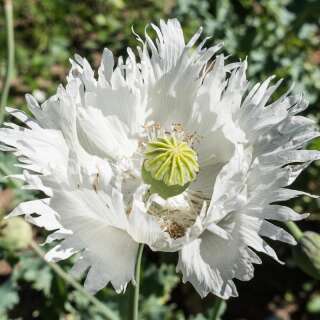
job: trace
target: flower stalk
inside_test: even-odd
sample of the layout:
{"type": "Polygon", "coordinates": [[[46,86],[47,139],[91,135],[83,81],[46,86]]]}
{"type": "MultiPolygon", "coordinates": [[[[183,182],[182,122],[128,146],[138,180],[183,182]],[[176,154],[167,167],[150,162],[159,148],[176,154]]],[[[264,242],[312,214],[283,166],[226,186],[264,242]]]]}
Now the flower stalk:
{"type": "Polygon", "coordinates": [[[221,320],[221,316],[222,316],[226,308],[226,301],[218,297],[216,297],[213,308],[212,320],[221,320]]]}
{"type": "Polygon", "coordinates": [[[120,320],[118,316],[114,312],[92,295],[80,284],[72,277],[68,274],[57,264],[52,262],[48,262],[45,258],[45,255],[42,249],[38,245],[35,241],[32,241],[30,245],[31,247],[38,256],[43,259],[48,266],[60,277],[67,283],[79,292],[86,298],[94,305],[98,308],[100,312],[104,315],[106,320],[120,320]]]}
{"type": "Polygon", "coordinates": [[[134,320],[138,320],[139,318],[139,302],[140,288],[141,268],[142,257],[144,246],[145,245],[141,244],[139,246],[137,257],[135,272],[135,284],[133,296],[132,311],[132,315],[131,319],[134,320]]]}
{"type": "Polygon", "coordinates": [[[5,20],[6,24],[7,46],[7,56],[6,71],[4,83],[2,90],[0,106],[0,123],[4,122],[3,121],[4,115],[4,109],[7,103],[8,96],[12,80],[14,73],[14,36],[13,13],[13,8],[11,0],[5,0],[4,3],[5,20]]]}
{"type": "Polygon", "coordinates": [[[288,221],[287,220],[286,225],[289,231],[295,239],[297,241],[298,241],[302,238],[303,234],[303,233],[299,227],[298,228],[297,224],[292,221],[288,221]]]}

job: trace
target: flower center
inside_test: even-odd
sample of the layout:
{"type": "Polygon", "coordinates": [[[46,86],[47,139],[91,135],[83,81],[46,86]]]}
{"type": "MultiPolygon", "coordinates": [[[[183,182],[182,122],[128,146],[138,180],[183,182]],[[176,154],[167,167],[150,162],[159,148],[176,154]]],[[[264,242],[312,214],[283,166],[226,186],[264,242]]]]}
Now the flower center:
{"type": "Polygon", "coordinates": [[[157,193],[164,198],[172,197],[183,192],[196,177],[199,170],[199,166],[196,153],[186,142],[178,140],[175,136],[164,137],[160,137],[149,142],[146,147],[145,154],[145,159],[142,170],[142,175],[144,179],[152,188],[151,192],[157,193]]]}

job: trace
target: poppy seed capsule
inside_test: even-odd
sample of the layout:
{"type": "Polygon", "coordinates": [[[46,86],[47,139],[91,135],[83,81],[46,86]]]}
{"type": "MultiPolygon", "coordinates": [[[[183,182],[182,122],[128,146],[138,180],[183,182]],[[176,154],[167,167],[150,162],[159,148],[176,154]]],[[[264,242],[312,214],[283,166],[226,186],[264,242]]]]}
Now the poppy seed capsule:
{"type": "Polygon", "coordinates": [[[25,220],[20,217],[15,217],[10,219],[0,221],[0,246],[7,249],[11,251],[20,250],[27,248],[31,242],[32,238],[32,231],[31,227],[25,220]]]}
{"type": "Polygon", "coordinates": [[[142,170],[142,175],[145,182],[151,185],[151,193],[157,193],[165,198],[177,195],[183,192],[196,177],[199,170],[199,166],[196,153],[186,142],[178,140],[175,136],[170,137],[161,137],[148,143],[146,147],[145,155],[145,159],[142,170]]]}

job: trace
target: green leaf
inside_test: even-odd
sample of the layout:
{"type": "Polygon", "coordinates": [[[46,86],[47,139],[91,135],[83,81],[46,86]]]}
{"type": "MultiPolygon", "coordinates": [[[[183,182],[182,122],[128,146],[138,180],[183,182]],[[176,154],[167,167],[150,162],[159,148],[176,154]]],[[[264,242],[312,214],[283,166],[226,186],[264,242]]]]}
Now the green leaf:
{"type": "MultiPolygon", "coordinates": [[[[8,310],[12,309],[19,301],[19,297],[17,292],[17,288],[13,283],[13,282],[9,280],[0,285],[0,316],[6,312],[8,310]]],[[[2,316],[1,319],[3,319],[2,316]]]]}
{"type": "Polygon", "coordinates": [[[317,295],[312,296],[310,300],[308,302],[306,307],[308,312],[314,314],[320,314],[320,296],[319,294],[315,294],[317,295]]]}

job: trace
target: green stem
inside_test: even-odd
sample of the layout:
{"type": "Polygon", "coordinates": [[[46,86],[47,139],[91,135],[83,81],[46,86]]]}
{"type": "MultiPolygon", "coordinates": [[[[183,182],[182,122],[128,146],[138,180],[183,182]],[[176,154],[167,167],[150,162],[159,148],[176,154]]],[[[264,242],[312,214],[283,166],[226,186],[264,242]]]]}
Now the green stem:
{"type": "Polygon", "coordinates": [[[212,320],[219,320],[221,316],[224,312],[226,301],[218,297],[216,297],[213,308],[212,320]]]}
{"type": "Polygon", "coordinates": [[[55,263],[49,262],[45,259],[45,254],[41,248],[40,248],[36,242],[32,241],[31,246],[37,255],[44,260],[51,269],[67,283],[79,292],[101,311],[100,312],[104,315],[106,319],[111,320],[119,320],[119,318],[114,312],[92,295],[81,285],[72,277],[62,269],[59,265],[55,263]]]}
{"type": "Polygon", "coordinates": [[[0,125],[3,121],[4,115],[4,109],[7,103],[8,96],[14,72],[14,36],[13,13],[12,0],[5,0],[4,3],[5,18],[6,22],[7,46],[7,54],[6,73],[3,87],[1,96],[0,109],[0,125]]]}
{"type": "Polygon", "coordinates": [[[21,187],[23,183],[20,182],[22,181],[19,181],[13,178],[8,178],[12,173],[9,169],[5,164],[0,162],[0,173],[2,172],[3,175],[6,176],[7,179],[11,179],[10,180],[16,189],[17,188],[21,188],[21,187]]]}
{"type": "Polygon", "coordinates": [[[298,241],[302,238],[303,234],[302,230],[299,228],[297,224],[292,221],[288,221],[285,223],[288,229],[295,239],[298,241]]]}
{"type": "Polygon", "coordinates": [[[140,287],[140,283],[141,265],[142,257],[144,246],[145,245],[141,244],[139,246],[137,257],[135,272],[135,284],[133,298],[133,304],[132,315],[131,319],[134,320],[139,320],[139,299],[140,287]]]}

